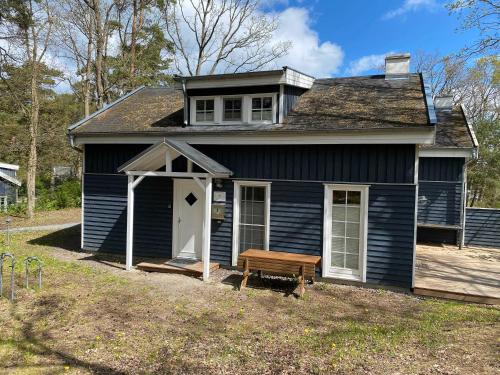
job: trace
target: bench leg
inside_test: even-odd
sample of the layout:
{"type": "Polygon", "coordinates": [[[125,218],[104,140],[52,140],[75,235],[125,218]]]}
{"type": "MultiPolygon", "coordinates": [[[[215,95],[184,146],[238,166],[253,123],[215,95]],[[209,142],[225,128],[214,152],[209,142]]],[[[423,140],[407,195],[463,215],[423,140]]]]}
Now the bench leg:
{"type": "Polygon", "coordinates": [[[244,267],[243,278],[240,286],[240,290],[246,287],[249,275],[249,268],[248,259],[245,259],[244,263],[244,267]]]}
{"type": "Polygon", "coordinates": [[[305,291],[305,281],[304,270],[304,266],[302,266],[300,267],[299,284],[299,296],[302,297],[305,291]]]}

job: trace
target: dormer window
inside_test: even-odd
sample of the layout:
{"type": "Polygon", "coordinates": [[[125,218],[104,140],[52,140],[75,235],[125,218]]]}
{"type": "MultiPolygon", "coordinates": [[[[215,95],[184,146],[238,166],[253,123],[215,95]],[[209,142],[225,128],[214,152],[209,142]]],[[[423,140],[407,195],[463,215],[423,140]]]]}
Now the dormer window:
{"type": "Polygon", "coordinates": [[[272,109],[273,107],[273,98],[270,96],[263,97],[252,97],[251,118],[251,122],[258,121],[272,121],[273,117],[272,109]]]}
{"type": "Polygon", "coordinates": [[[223,106],[224,110],[223,117],[223,121],[227,121],[238,122],[242,121],[242,98],[223,98],[223,106]]]}
{"type": "Polygon", "coordinates": [[[212,99],[197,99],[196,102],[196,122],[213,122],[214,120],[214,100],[212,99]]]}
{"type": "Polygon", "coordinates": [[[210,125],[273,124],[278,122],[278,112],[277,93],[257,93],[255,94],[221,95],[207,96],[190,96],[189,124],[193,125],[210,125]]]}

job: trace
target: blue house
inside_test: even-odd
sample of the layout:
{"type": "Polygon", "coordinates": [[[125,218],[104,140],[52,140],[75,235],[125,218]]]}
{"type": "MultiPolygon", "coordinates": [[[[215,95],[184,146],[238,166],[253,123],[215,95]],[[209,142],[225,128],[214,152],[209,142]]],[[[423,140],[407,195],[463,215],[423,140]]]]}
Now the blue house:
{"type": "Polygon", "coordinates": [[[21,185],[21,182],[17,178],[17,172],[19,169],[18,165],[9,164],[0,162],[0,211],[5,211],[8,205],[17,203],[18,189],[21,185]]]}
{"type": "MultiPolygon", "coordinates": [[[[444,187],[427,179],[427,164],[457,165],[458,172],[442,175],[463,187],[463,164],[474,152],[473,133],[463,117],[454,121],[459,133],[467,135],[464,144],[455,143],[455,133],[450,131],[451,143],[441,144],[440,129],[446,129],[448,115],[435,106],[422,75],[409,72],[409,55],[395,55],[387,57],[385,75],[318,79],[288,67],[268,71],[175,78],[175,88],[139,88],[69,128],[70,142],[84,152],[82,249],[125,254],[127,270],[133,266],[133,257],[186,258],[202,259],[204,280],[209,277],[211,261],[230,267],[236,265],[238,254],[249,248],[317,255],[322,257],[321,276],[330,278],[409,288],[413,286],[417,225],[434,224],[459,227],[453,214],[445,214],[442,223],[431,214],[444,187]],[[419,192],[422,181],[419,173],[431,184],[419,192]],[[422,201],[428,202],[426,208],[418,204],[422,201]]],[[[452,201],[461,210],[460,199],[452,201]]]]}

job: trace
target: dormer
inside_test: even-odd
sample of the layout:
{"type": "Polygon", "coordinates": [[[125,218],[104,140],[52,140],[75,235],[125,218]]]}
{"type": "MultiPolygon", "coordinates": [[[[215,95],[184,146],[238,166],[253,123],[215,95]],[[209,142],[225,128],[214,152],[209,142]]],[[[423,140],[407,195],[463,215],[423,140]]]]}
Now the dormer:
{"type": "Polygon", "coordinates": [[[186,77],[180,76],[175,77],[176,87],[183,90],[184,96],[184,125],[198,126],[209,125],[265,125],[281,123],[299,96],[312,87],[315,78],[287,67],[281,69],[277,70],[186,77]]]}

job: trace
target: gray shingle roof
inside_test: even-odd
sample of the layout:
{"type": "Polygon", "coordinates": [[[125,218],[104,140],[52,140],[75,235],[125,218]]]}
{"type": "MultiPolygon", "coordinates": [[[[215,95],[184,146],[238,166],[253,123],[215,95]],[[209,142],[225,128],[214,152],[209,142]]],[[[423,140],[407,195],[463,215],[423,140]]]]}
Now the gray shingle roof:
{"type": "Polygon", "coordinates": [[[461,107],[458,106],[449,111],[438,109],[436,111],[437,118],[435,144],[433,145],[423,145],[421,146],[428,149],[431,148],[470,148],[474,147],[472,137],[468,128],[466,118],[461,107]]]}
{"type": "Polygon", "coordinates": [[[408,79],[386,80],[384,75],[345,78],[317,79],[312,88],[299,98],[292,111],[282,124],[262,125],[211,125],[183,127],[183,96],[181,91],[171,88],[143,88],[121,101],[98,114],[84,121],[70,132],[74,134],[154,134],[167,136],[177,134],[203,134],[245,132],[301,132],[378,129],[410,128],[430,126],[421,75],[412,73],[408,79]]]}

